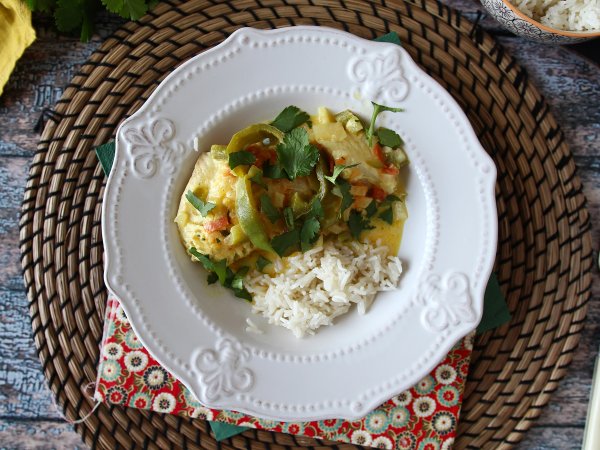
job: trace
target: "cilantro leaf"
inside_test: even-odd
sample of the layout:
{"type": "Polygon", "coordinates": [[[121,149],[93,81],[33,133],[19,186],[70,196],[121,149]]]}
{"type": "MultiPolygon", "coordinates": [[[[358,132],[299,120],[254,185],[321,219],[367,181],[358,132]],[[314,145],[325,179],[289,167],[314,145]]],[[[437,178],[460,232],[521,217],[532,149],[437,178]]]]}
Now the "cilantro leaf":
{"type": "Polygon", "coordinates": [[[222,286],[232,289],[236,297],[242,298],[251,302],[252,298],[250,293],[243,287],[243,279],[247,274],[250,268],[245,266],[241,268],[235,273],[227,265],[227,260],[223,259],[218,261],[211,260],[208,256],[201,253],[196,248],[192,247],[188,250],[209,272],[207,279],[208,284],[213,284],[218,280],[222,286]]]}
{"type": "Polygon", "coordinates": [[[58,30],[64,32],[69,32],[80,26],[83,20],[84,12],[81,3],[77,0],[58,0],[56,6],[54,13],[55,21],[58,30]]]}
{"type": "Polygon", "coordinates": [[[282,166],[278,160],[273,166],[267,161],[263,166],[263,176],[269,178],[273,179],[277,179],[286,178],[285,172],[282,166]]]}
{"type": "Polygon", "coordinates": [[[123,9],[124,5],[124,0],[102,0],[102,3],[106,8],[110,12],[119,14],[123,9]]]}
{"type": "Polygon", "coordinates": [[[404,143],[401,137],[394,131],[388,128],[380,127],[377,132],[378,139],[380,144],[394,149],[401,147],[404,143]]]}
{"type": "Polygon", "coordinates": [[[372,200],[371,202],[365,209],[366,214],[368,218],[370,218],[374,216],[376,214],[377,210],[377,205],[375,200],[372,200]]]}
{"type": "Polygon", "coordinates": [[[378,217],[387,223],[391,225],[392,224],[394,219],[393,215],[393,211],[391,207],[389,207],[379,213],[378,217]]]}
{"type": "Polygon", "coordinates": [[[239,298],[241,298],[249,302],[252,302],[252,297],[250,293],[244,288],[239,289],[233,288],[234,295],[239,298]]]}
{"type": "Polygon", "coordinates": [[[373,110],[369,127],[366,132],[366,135],[368,142],[370,148],[372,145],[372,137],[375,131],[375,125],[377,117],[380,113],[385,111],[394,112],[401,112],[406,111],[402,108],[395,108],[389,107],[375,103],[376,102],[371,102],[373,106],[373,110]]]}
{"type": "Polygon", "coordinates": [[[275,223],[280,218],[280,214],[278,210],[272,204],[270,199],[267,194],[262,194],[260,197],[260,207],[262,212],[267,216],[271,223],[275,223]]]}
{"type": "MultiPolygon", "coordinates": [[[[135,21],[142,17],[147,11],[148,7],[145,0],[123,0],[121,3],[123,4],[122,8],[118,12],[122,17],[126,19],[135,21]]],[[[113,0],[104,0],[108,2],[113,0]]]]}
{"type": "Polygon", "coordinates": [[[210,286],[210,284],[214,284],[217,280],[218,282],[218,277],[215,272],[210,271],[208,276],[207,278],[207,282],[210,286]]]}
{"type": "Polygon", "coordinates": [[[212,261],[211,261],[209,257],[201,253],[194,247],[190,247],[188,251],[191,254],[202,264],[205,269],[212,272],[214,270],[214,266],[212,261]]]}
{"type": "Polygon", "coordinates": [[[264,268],[272,263],[270,260],[261,255],[260,255],[257,260],[256,263],[256,268],[261,272],[263,272],[264,268]]]}
{"type": "Polygon", "coordinates": [[[346,169],[358,166],[360,164],[358,163],[354,164],[348,165],[335,165],[331,176],[324,176],[324,178],[328,180],[335,185],[337,177],[346,169]]]}
{"type": "Polygon", "coordinates": [[[258,169],[256,173],[250,177],[250,180],[260,186],[266,190],[269,189],[263,179],[263,172],[258,169]]]}
{"type": "Polygon", "coordinates": [[[80,38],[80,42],[88,42],[92,37],[94,29],[93,19],[94,19],[93,15],[88,10],[84,14],[81,27],[80,38]]]}
{"type": "Polygon", "coordinates": [[[321,202],[319,198],[315,198],[312,202],[311,204],[311,208],[309,212],[310,216],[318,218],[323,218],[324,216],[324,211],[321,202]]]}
{"type": "Polygon", "coordinates": [[[318,220],[314,217],[310,217],[303,223],[300,234],[300,242],[302,251],[305,251],[309,249],[311,245],[315,242],[319,235],[320,229],[320,224],[318,220]]]}
{"type": "Polygon", "coordinates": [[[339,214],[341,216],[347,208],[351,206],[354,201],[352,194],[350,192],[351,186],[349,182],[343,179],[341,179],[336,183],[342,198],[341,207],[339,214]]]}
{"type": "Polygon", "coordinates": [[[283,211],[284,219],[288,230],[293,230],[295,227],[293,211],[291,207],[286,207],[283,211]]]}
{"type": "Polygon", "coordinates": [[[305,176],[309,175],[319,159],[319,152],[317,148],[309,143],[309,137],[307,131],[302,128],[296,128],[285,134],[283,142],[277,145],[276,149],[279,161],[286,172],[290,181],[299,176],[305,176]]]}
{"type": "Polygon", "coordinates": [[[395,195],[394,194],[390,194],[386,196],[382,203],[382,205],[385,204],[387,205],[393,203],[391,202],[401,201],[401,199],[395,195]]]}
{"type": "MultiPolygon", "coordinates": [[[[208,256],[201,253],[194,247],[190,247],[189,251],[203,266],[207,270],[215,274],[222,285],[225,286],[227,277],[227,263],[226,259],[221,260],[216,262],[211,260],[208,256]]],[[[208,280],[210,284],[215,282],[214,277],[209,275],[208,280]]]]}
{"type": "Polygon", "coordinates": [[[351,234],[354,239],[359,240],[361,233],[366,230],[372,229],[374,228],[367,219],[363,218],[362,214],[356,210],[351,210],[349,217],[348,224],[351,234]]]}
{"type": "Polygon", "coordinates": [[[287,251],[291,248],[297,245],[300,241],[300,230],[296,228],[296,229],[289,231],[274,237],[271,241],[271,247],[276,251],[279,256],[284,256],[287,251]]]}
{"type": "Polygon", "coordinates": [[[299,109],[298,107],[292,105],[285,108],[275,119],[271,124],[273,126],[286,133],[297,127],[302,124],[308,121],[310,117],[307,113],[299,109]]]}
{"type": "Polygon", "coordinates": [[[32,11],[40,11],[48,13],[52,11],[53,8],[55,8],[55,0],[26,0],[26,3],[32,11]]]}
{"type": "Polygon", "coordinates": [[[239,290],[243,289],[243,280],[244,278],[247,274],[249,270],[249,266],[243,266],[235,273],[231,282],[231,286],[235,291],[235,289],[239,289],[239,290]]]}
{"type": "Polygon", "coordinates": [[[238,151],[230,153],[228,163],[229,161],[229,167],[232,169],[240,165],[250,165],[256,162],[256,158],[251,152],[243,150],[238,151]]]}
{"type": "Polygon", "coordinates": [[[227,286],[228,271],[227,262],[226,258],[218,261],[213,261],[213,270],[217,276],[219,281],[223,286],[227,286]]]}
{"type": "Polygon", "coordinates": [[[198,198],[190,189],[186,194],[186,199],[201,213],[202,217],[206,217],[209,212],[217,206],[210,202],[205,202],[198,198]]]}

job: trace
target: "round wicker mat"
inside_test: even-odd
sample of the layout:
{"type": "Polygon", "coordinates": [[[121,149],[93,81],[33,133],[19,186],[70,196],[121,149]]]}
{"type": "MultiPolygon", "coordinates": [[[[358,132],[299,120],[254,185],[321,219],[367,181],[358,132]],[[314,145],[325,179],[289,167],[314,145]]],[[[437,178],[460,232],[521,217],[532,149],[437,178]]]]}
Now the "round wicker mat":
{"type": "MultiPolygon", "coordinates": [[[[30,305],[35,341],[47,380],[68,419],[84,417],[94,406],[80,388],[95,379],[106,299],[103,281],[103,254],[100,211],[105,179],[92,148],[110,140],[121,120],[135,112],[165,76],[186,59],[220,42],[240,25],[267,28],[312,23],[344,29],[365,38],[371,38],[395,30],[412,57],[453,95],[466,112],[484,146],[495,160],[498,168],[497,198],[499,218],[499,244],[495,269],[513,315],[512,323],[478,337],[461,417],[457,448],[508,448],[520,439],[547,402],[571,360],[585,317],[586,303],[590,295],[592,255],[589,219],[581,186],[563,136],[542,97],[528,81],[526,73],[487,34],[435,0],[327,1],[298,0],[290,7],[280,0],[196,1],[178,3],[162,2],[138,23],[127,23],[96,51],[67,88],[45,128],[28,179],[21,220],[22,264],[30,305]]],[[[75,427],[88,445],[103,448],[218,448],[205,422],[102,404],[88,420],[75,427]]],[[[223,448],[265,448],[333,446],[337,444],[251,430],[222,443],[223,448]]]]}

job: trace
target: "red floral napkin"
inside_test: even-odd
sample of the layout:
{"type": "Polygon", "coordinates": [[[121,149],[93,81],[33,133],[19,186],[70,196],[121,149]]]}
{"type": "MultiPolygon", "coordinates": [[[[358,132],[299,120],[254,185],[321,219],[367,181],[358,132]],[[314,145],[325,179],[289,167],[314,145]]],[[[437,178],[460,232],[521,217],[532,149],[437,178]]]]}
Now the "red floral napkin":
{"type": "Polygon", "coordinates": [[[438,366],[415,386],[384,403],[361,420],[349,421],[338,419],[292,423],[287,423],[261,419],[237,412],[206,408],[174,377],[150,356],[133,331],[117,299],[111,296],[108,302],[96,390],[103,400],[109,403],[225,423],[235,425],[389,449],[448,450],[452,448],[456,432],[456,427],[462,401],[462,394],[468,371],[473,339],[472,334],[458,343],[438,366]]]}

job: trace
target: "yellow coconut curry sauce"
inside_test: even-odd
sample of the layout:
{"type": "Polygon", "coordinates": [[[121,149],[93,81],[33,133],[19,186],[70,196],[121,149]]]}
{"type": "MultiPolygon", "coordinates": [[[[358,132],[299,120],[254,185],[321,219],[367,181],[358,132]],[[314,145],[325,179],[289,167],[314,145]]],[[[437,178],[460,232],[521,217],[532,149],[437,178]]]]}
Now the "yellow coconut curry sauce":
{"type": "Polygon", "coordinates": [[[253,124],[234,134],[228,144],[214,145],[199,157],[181,200],[176,218],[182,242],[193,259],[200,262],[210,272],[209,282],[218,282],[230,288],[240,297],[252,300],[243,286],[243,277],[252,267],[272,275],[274,259],[299,251],[306,251],[328,239],[335,239],[341,242],[355,240],[386,246],[390,254],[397,254],[407,213],[405,203],[406,194],[402,180],[403,169],[408,163],[401,138],[395,131],[375,126],[377,115],[383,111],[399,112],[398,109],[373,104],[373,115],[368,127],[349,109],[335,114],[323,107],[313,117],[294,106],[287,107],[270,123],[253,124]]]}

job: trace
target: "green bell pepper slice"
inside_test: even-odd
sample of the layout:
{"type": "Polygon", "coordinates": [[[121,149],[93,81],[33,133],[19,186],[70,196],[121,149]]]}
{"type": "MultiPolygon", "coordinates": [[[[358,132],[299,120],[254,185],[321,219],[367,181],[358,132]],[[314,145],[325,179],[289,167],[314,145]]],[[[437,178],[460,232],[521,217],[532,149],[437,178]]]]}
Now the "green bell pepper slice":
{"type": "MultiPolygon", "coordinates": [[[[247,146],[254,143],[261,142],[265,139],[275,140],[275,144],[283,141],[284,133],[278,129],[270,125],[262,123],[258,123],[249,126],[241,130],[234,134],[226,148],[226,153],[228,154],[242,150],[247,146]]],[[[244,173],[243,167],[239,166],[233,169],[233,171],[238,177],[242,177],[244,173]]]]}
{"type": "Polygon", "coordinates": [[[237,181],[236,186],[236,212],[238,219],[243,231],[247,236],[256,248],[275,254],[275,250],[271,247],[270,242],[261,222],[259,213],[256,207],[256,203],[253,197],[251,186],[251,181],[248,176],[240,176],[237,181]]]}

